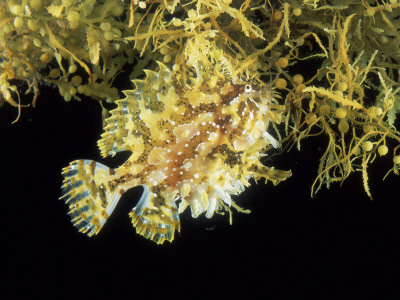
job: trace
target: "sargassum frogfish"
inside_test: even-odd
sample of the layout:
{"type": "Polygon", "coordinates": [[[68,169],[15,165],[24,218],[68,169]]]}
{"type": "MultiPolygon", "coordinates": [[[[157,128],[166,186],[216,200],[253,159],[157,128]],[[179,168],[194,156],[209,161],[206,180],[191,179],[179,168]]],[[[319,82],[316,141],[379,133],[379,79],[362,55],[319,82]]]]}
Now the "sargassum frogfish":
{"type": "Polygon", "coordinates": [[[71,162],[62,172],[64,178],[61,197],[68,205],[72,222],[80,231],[90,236],[97,234],[104,225],[124,193],[132,187],[143,186],[143,192],[140,199],[129,215],[137,233],[159,244],[173,240],[175,231],[180,231],[180,215],[189,205],[192,217],[196,218],[203,213],[210,219],[216,211],[236,206],[230,196],[240,194],[248,186],[250,178],[271,180],[275,184],[290,176],[290,171],[281,171],[263,165],[260,161],[264,148],[270,145],[278,148],[279,144],[267,130],[271,117],[272,90],[268,86],[238,79],[219,81],[213,89],[206,85],[192,90],[189,85],[182,85],[164,64],[158,63],[158,72],[146,70],[145,80],[134,80],[135,89],[124,91],[126,98],[116,101],[117,108],[112,110],[98,144],[102,157],[113,156],[120,151],[132,151],[131,157],[122,165],[114,169],[95,161],[82,159],[71,162]]]}

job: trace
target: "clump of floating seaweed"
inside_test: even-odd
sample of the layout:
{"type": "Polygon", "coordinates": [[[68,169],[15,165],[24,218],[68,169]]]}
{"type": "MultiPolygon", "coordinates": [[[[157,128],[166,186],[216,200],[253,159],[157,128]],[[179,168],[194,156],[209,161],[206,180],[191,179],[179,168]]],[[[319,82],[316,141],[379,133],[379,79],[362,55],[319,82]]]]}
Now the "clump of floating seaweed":
{"type": "Polygon", "coordinates": [[[20,92],[28,93],[33,92],[34,96],[32,103],[34,107],[38,98],[40,85],[51,85],[57,87],[61,96],[67,101],[73,99],[80,100],[83,95],[101,101],[111,102],[119,98],[118,90],[112,86],[112,81],[127,63],[133,63],[134,51],[124,40],[123,36],[131,34],[130,29],[123,20],[125,13],[125,7],[122,1],[103,1],[98,4],[95,0],[81,1],[73,1],[69,0],[57,1],[36,0],[30,1],[19,1],[12,0],[0,2],[0,94],[4,100],[14,106],[19,106],[20,92]]]}
{"type": "Polygon", "coordinates": [[[82,1],[58,0],[9,0],[0,3],[0,99],[20,108],[29,103],[21,103],[19,94],[33,92],[32,106],[37,102],[40,85],[50,84],[58,87],[61,96],[67,101],[89,97],[100,102],[112,102],[120,98],[113,79],[129,65],[133,67],[129,79],[141,78],[144,69],[157,69],[157,62],[162,62],[173,71],[175,80],[196,90],[207,88],[212,89],[224,78],[251,80],[273,86],[276,100],[270,117],[284,150],[295,146],[300,150],[303,139],[317,135],[326,135],[328,142],[319,164],[318,173],[312,189],[312,195],[324,185],[328,187],[335,182],[341,182],[355,171],[361,172],[366,193],[371,197],[367,171],[369,164],[380,156],[392,155],[393,166],[389,173],[400,174],[400,134],[396,117],[400,109],[399,91],[400,47],[400,3],[396,0],[384,1],[366,0],[340,0],[268,1],[206,0],[184,1],[177,0],[145,1],[92,0],[82,1]]]}

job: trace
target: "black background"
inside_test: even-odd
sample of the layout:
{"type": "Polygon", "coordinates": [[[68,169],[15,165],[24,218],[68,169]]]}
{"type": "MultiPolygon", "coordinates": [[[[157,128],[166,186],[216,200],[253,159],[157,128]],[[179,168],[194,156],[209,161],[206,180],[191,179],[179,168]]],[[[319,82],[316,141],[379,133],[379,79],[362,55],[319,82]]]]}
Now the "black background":
{"type": "Polygon", "coordinates": [[[23,109],[20,120],[12,125],[18,111],[7,104],[0,108],[1,236],[2,259],[0,289],[7,299],[27,299],[38,295],[43,299],[156,299],[201,298],[292,299],[306,299],[316,296],[320,299],[399,299],[400,202],[399,195],[399,177],[391,175],[383,182],[382,178],[391,165],[391,158],[377,159],[369,170],[371,189],[375,201],[370,201],[363,190],[360,172],[355,173],[341,186],[333,185],[330,190],[323,189],[314,199],[310,197],[310,190],[326,140],[322,137],[305,141],[300,152],[295,150],[275,158],[275,167],[293,170],[293,177],[275,187],[271,184],[254,184],[236,199],[240,206],[253,210],[249,215],[234,213],[232,227],[228,221],[228,216],[217,216],[210,220],[203,216],[193,220],[188,211],[181,215],[181,232],[171,244],[157,245],[136,234],[127,215],[140,197],[141,189],[135,188],[124,195],[114,213],[98,236],[89,238],[77,232],[70,222],[65,204],[58,200],[62,180],[61,169],[71,161],[79,158],[94,159],[114,167],[123,162],[127,155],[120,155],[113,159],[101,159],[96,144],[102,129],[100,107],[95,101],[87,101],[65,103],[53,90],[43,89],[36,108],[23,109]]]}

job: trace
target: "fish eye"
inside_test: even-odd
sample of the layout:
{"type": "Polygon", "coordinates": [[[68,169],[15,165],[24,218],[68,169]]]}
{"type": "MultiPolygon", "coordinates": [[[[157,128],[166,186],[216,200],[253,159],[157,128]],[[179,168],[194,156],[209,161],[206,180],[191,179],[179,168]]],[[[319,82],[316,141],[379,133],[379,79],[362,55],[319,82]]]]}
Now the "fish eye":
{"type": "Polygon", "coordinates": [[[250,84],[246,84],[244,88],[244,91],[247,93],[251,91],[252,89],[250,84]]]}

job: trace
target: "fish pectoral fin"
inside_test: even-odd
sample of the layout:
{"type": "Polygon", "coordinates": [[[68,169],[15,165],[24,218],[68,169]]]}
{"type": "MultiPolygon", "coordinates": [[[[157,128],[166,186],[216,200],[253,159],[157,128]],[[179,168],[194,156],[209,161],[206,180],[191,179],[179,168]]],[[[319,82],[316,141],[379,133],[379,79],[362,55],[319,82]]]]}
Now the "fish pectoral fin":
{"type": "Polygon", "coordinates": [[[180,231],[180,223],[178,211],[174,199],[167,199],[153,191],[146,186],[144,186],[144,191],[136,207],[135,206],[129,215],[132,219],[132,223],[135,228],[137,233],[161,245],[166,240],[170,242],[174,239],[175,230],[180,231]]]}
{"type": "Polygon", "coordinates": [[[109,185],[111,169],[100,163],[90,160],[78,160],[70,163],[68,167],[64,168],[62,174],[65,177],[62,185],[62,196],[59,198],[63,200],[69,205],[69,212],[73,225],[81,232],[91,236],[97,234],[101,229],[113,211],[122,194],[120,190],[116,188],[112,191],[109,185]]]}

